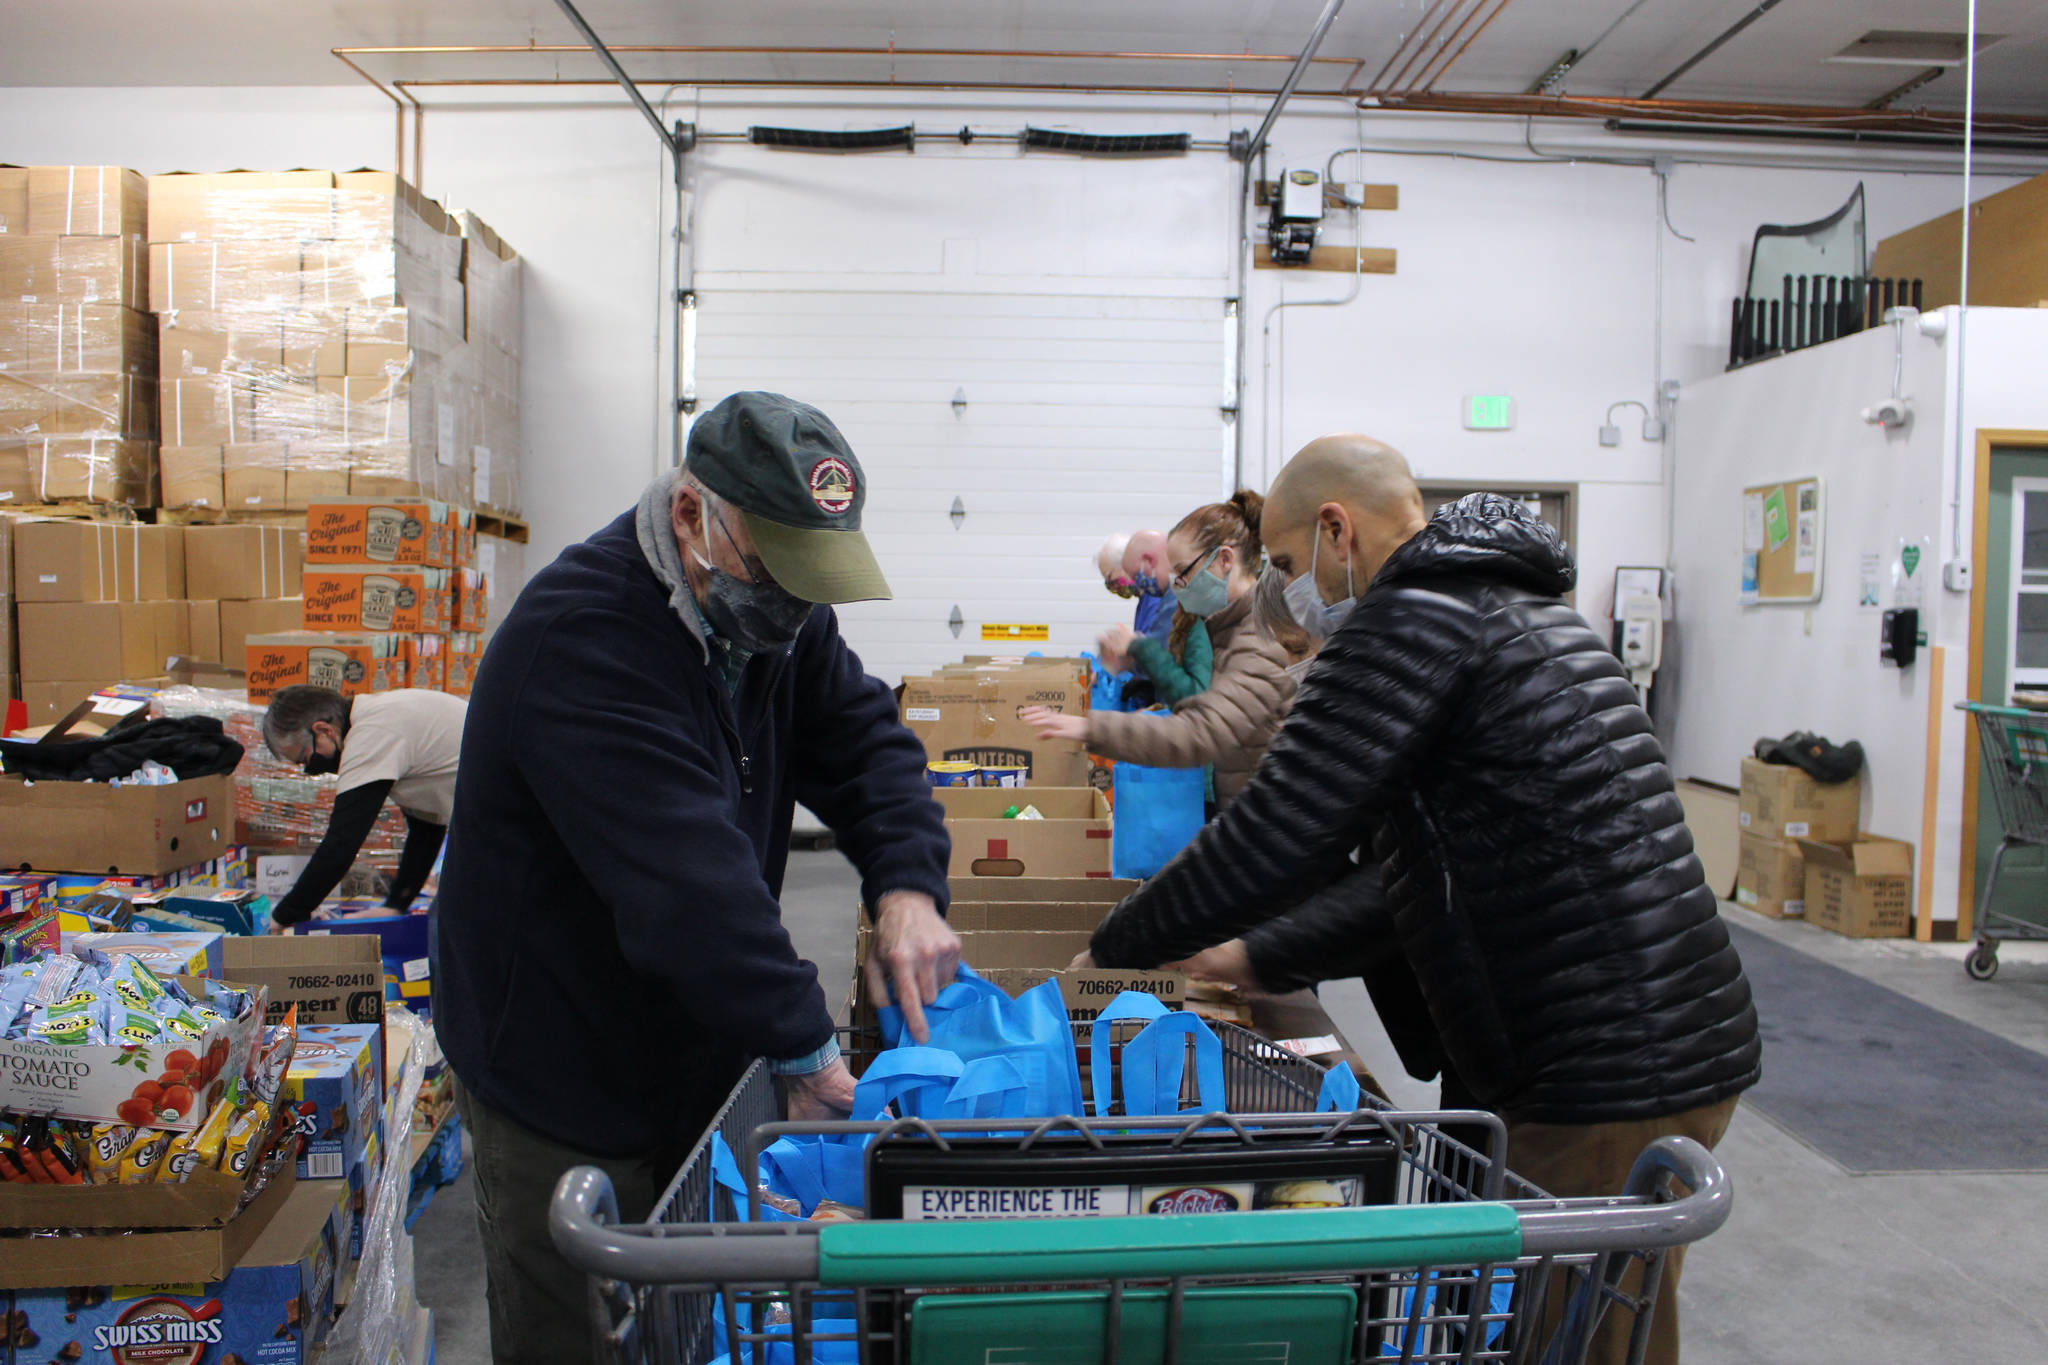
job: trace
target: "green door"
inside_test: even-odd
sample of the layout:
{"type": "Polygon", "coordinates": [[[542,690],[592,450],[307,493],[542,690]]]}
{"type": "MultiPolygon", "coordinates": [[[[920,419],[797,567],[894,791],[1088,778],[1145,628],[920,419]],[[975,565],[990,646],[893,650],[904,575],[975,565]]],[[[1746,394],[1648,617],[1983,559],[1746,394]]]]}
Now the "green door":
{"type": "MultiPolygon", "coordinates": [[[[1986,553],[1977,608],[1983,615],[1982,700],[2004,704],[2015,689],[2048,691],[2048,453],[1992,450],[1986,553]]],[[[2035,921],[2048,920],[2048,857],[2041,848],[2022,848],[2006,855],[1991,908],[1999,913],[2035,921]]],[[[1980,747],[1976,837],[1976,895],[1980,900],[1994,853],[2005,833],[1987,766],[1997,758],[1980,747]]]]}

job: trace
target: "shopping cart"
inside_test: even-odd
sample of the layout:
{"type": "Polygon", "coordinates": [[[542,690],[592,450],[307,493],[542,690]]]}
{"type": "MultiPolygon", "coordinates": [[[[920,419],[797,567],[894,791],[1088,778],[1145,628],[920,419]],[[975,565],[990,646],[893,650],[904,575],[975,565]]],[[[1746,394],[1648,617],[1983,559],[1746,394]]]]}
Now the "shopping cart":
{"type": "Polygon", "coordinates": [[[1706,1237],[1727,1219],[1733,1191],[1710,1152],[1684,1137],[1652,1143],[1617,1197],[1556,1200],[1506,1171],[1502,1122],[1482,1111],[1404,1112],[1377,1105],[1348,1114],[1313,1114],[1322,1070],[1246,1031],[1219,1025],[1231,1114],[1026,1120],[810,1124],[777,1123],[773,1079],[760,1063],[748,1072],[645,1224],[620,1225],[608,1177],[590,1166],[565,1173],[551,1207],[552,1236],[565,1258],[591,1276],[591,1304],[606,1361],[704,1364],[725,1349],[735,1361],[937,1365],[940,1361],[1196,1363],[1280,1358],[1294,1362],[1578,1362],[1605,1312],[1632,1314],[1630,1361],[1641,1360],[1666,1250],[1706,1237]],[[1250,1146],[1284,1140],[1331,1144],[1368,1133],[1399,1154],[1390,1204],[1300,1212],[1224,1212],[1182,1217],[1059,1218],[969,1222],[746,1223],[712,1175],[713,1137],[722,1136],[751,1180],[762,1151],[782,1135],[870,1133],[870,1189],[883,1143],[962,1150],[994,1126],[1017,1128],[1014,1143],[1102,1144],[1150,1132],[1167,1148],[1225,1134],[1250,1146]]]}
{"type": "Polygon", "coordinates": [[[1997,813],[2004,831],[1981,890],[1976,916],[1977,938],[1965,964],[1966,973],[1975,980],[1989,980],[1998,970],[1998,944],[2004,940],[2048,940],[2048,923],[2024,919],[1992,910],[1993,895],[2006,854],[2015,847],[2048,847],[2048,714],[2030,709],[1965,701],[1956,706],[1974,716],[1997,813]]]}

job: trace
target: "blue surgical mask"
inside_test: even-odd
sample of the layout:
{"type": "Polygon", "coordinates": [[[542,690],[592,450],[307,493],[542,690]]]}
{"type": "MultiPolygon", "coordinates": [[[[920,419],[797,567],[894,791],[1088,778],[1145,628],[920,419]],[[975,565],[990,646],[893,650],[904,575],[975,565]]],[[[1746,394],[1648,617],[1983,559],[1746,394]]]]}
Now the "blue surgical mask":
{"type": "Polygon", "coordinates": [[[1185,583],[1177,588],[1177,600],[1180,608],[1198,617],[1207,618],[1222,610],[1228,603],[1228,583],[1207,570],[1221,550],[1211,551],[1189,575],[1185,583]]]}
{"type": "Polygon", "coordinates": [[[1339,629],[1356,604],[1352,564],[1348,555],[1346,562],[1346,595],[1340,603],[1332,605],[1323,602],[1315,577],[1315,569],[1320,543],[1319,527],[1312,543],[1311,564],[1306,572],[1287,586],[1284,599],[1296,621],[1305,631],[1315,638],[1326,639],[1339,629]]]}

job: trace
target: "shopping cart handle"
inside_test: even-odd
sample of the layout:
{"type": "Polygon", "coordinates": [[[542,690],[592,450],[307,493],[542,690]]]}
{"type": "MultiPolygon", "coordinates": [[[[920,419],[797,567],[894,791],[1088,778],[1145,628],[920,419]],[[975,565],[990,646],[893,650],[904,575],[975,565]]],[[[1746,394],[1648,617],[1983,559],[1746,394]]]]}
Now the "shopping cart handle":
{"type": "Polygon", "coordinates": [[[1521,1244],[1515,1210],[1502,1203],[1468,1203],[1347,1209],[985,1222],[883,1222],[828,1225],[818,1237],[818,1283],[833,1287],[906,1287],[939,1283],[964,1286],[1166,1277],[1218,1273],[1329,1273],[1515,1260],[1521,1244]]]}
{"type": "Polygon", "coordinates": [[[1520,1212],[1523,1248],[1528,1255],[1551,1255],[1603,1251],[1623,1247],[1638,1250],[1683,1246],[1704,1238],[1723,1225],[1732,1211],[1733,1189],[1723,1167],[1708,1149],[1692,1139],[1674,1136],[1657,1139],[1638,1157],[1622,1193],[1630,1201],[1613,1205],[1546,1210],[1523,1207],[1520,1212]],[[1693,1193],[1664,1203],[1649,1200],[1669,1176],[1693,1193]]]}
{"type": "Polygon", "coordinates": [[[563,1174],[549,1206],[551,1238],[564,1258],[586,1274],[635,1283],[711,1288],[719,1284],[771,1281],[815,1281],[819,1275],[818,1224],[801,1223],[702,1224],[685,1226],[619,1224],[613,1183],[601,1169],[583,1165],[563,1174]]]}

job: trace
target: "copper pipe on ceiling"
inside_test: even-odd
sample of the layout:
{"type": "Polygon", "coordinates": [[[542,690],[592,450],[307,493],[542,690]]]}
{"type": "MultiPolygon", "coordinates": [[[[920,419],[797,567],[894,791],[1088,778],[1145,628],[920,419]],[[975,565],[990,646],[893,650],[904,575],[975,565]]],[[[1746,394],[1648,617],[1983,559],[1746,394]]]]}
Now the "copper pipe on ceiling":
{"type": "Polygon", "coordinates": [[[1472,6],[1460,15],[1457,22],[1434,52],[1429,53],[1410,75],[1404,86],[1408,91],[1424,88],[1425,79],[1443,56],[1452,50],[1452,44],[1457,43],[1472,23],[1486,8],[1490,0],[1473,0],[1472,6]]]}
{"type": "MultiPolygon", "coordinates": [[[[1293,64],[1298,53],[1232,53],[1087,50],[906,48],[758,45],[621,45],[610,45],[613,53],[629,53],[714,56],[745,55],[904,58],[980,58],[1006,60],[1052,60],[1067,59],[1171,62],[1276,62],[1293,64]]],[[[589,54],[587,45],[513,44],[509,45],[420,45],[335,47],[329,52],[347,62],[350,56],[505,55],[589,54]]],[[[1333,65],[1363,64],[1360,58],[1316,56],[1311,61],[1333,65]]]]}
{"type": "MultiPolygon", "coordinates": [[[[1429,113],[1450,113],[1563,118],[1645,117],[1682,126],[1687,122],[1751,122],[1780,125],[1913,131],[1962,131],[1963,113],[1925,110],[1907,113],[1847,107],[1767,104],[1689,100],[1643,100],[1630,97],[1573,96],[1387,91],[1367,93],[1362,97],[1385,109],[1429,113]]],[[[2048,132],[2048,118],[2033,116],[1979,117],[1977,125],[2031,132],[2048,132]]]]}
{"type": "Polygon", "coordinates": [[[1407,52],[1410,43],[1446,0],[1432,0],[1430,8],[1418,16],[1415,27],[1403,35],[1395,50],[1375,77],[1371,86],[1375,89],[1386,88],[1389,74],[1397,61],[1407,52]]]}
{"type": "MultiPolygon", "coordinates": [[[[1404,88],[1417,59],[1426,57],[1438,35],[1449,21],[1463,10],[1465,0],[1449,0],[1448,4],[1434,26],[1417,42],[1401,62],[1391,78],[1392,85],[1404,88]]],[[[1433,4],[1429,14],[1437,13],[1438,6],[1433,4]]]]}
{"type": "MultiPolygon", "coordinates": [[[[738,78],[695,78],[678,80],[662,78],[636,78],[635,84],[745,90],[749,89],[918,90],[1066,94],[1111,94],[1219,97],[1228,95],[1269,96],[1279,93],[1277,88],[1195,86],[1074,84],[947,80],[834,80],[738,78]]],[[[617,87],[617,81],[592,78],[435,78],[392,82],[401,90],[476,87],[576,88],[581,87],[617,87]]],[[[1354,100],[1357,96],[1344,90],[1296,90],[1293,97],[1354,100]]]]}
{"type": "Polygon", "coordinates": [[[395,108],[396,124],[394,150],[394,173],[403,177],[405,105],[398,95],[353,61],[339,49],[331,49],[331,54],[337,57],[352,70],[393,101],[395,108]]]}
{"type": "Polygon", "coordinates": [[[1428,91],[1463,57],[1465,53],[1508,6],[1511,0],[1499,0],[1493,10],[1445,63],[1421,85],[1421,90],[1428,91]]]}

